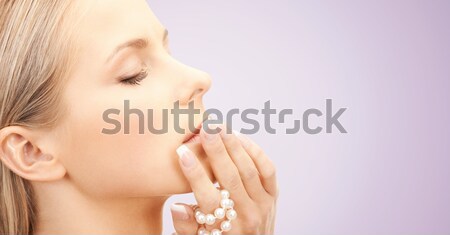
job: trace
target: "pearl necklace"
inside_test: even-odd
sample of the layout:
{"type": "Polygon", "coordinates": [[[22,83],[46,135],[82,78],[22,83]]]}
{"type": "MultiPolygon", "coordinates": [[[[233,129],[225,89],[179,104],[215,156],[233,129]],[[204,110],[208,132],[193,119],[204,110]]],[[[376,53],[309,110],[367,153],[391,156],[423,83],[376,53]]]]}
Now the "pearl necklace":
{"type": "Polygon", "coordinates": [[[208,225],[212,225],[219,219],[227,218],[226,220],[222,221],[220,225],[220,229],[214,229],[211,231],[205,230],[207,229],[203,227],[198,229],[198,235],[222,235],[223,232],[230,231],[232,227],[230,222],[237,218],[237,212],[233,209],[234,205],[234,201],[230,197],[230,193],[226,190],[221,190],[220,193],[221,197],[220,206],[222,206],[214,210],[214,214],[208,214],[202,213],[196,205],[195,212],[195,217],[198,224],[201,225],[207,224],[208,225]]]}

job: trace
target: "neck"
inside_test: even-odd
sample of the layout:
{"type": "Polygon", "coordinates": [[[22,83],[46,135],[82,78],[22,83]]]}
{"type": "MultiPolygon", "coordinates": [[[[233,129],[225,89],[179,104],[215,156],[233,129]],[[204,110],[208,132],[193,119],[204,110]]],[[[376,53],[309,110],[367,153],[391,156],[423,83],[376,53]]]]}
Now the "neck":
{"type": "Polygon", "coordinates": [[[37,206],[37,215],[36,228],[33,234],[162,234],[162,213],[164,204],[168,196],[140,198],[113,199],[109,198],[98,198],[88,197],[67,182],[51,183],[52,184],[38,183],[33,183],[37,206]]]}

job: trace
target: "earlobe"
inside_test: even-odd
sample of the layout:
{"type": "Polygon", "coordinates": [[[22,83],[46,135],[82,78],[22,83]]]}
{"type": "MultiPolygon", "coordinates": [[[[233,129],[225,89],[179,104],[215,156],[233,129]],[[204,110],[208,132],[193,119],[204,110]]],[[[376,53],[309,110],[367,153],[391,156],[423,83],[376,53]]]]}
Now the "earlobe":
{"type": "Polygon", "coordinates": [[[34,131],[22,127],[10,126],[0,130],[0,160],[11,170],[23,178],[32,181],[53,181],[63,178],[66,173],[66,169],[56,157],[51,153],[47,151],[46,146],[39,146],[35,143],[39,142],[35,139],[40,137],[32,132],[34,131]]]}

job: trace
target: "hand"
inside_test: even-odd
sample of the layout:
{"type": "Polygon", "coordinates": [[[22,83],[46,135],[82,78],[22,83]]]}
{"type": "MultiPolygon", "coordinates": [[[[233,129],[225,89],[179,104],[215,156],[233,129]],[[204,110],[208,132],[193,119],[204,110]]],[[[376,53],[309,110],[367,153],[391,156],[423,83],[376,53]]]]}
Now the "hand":
{"type": "MultiPolygon", "coordinates": [[[[236,133],[232,134],[227,132],[224,125],[219,125],[220,133],[214,134],[208,134],[203,127],[200,134],[202,145],[209,159],[214,174],[221,188],[228,190],[234,203],[234,208],[239,216],[231,222],[232,229],[224,234],[273,234],[276,210],[276,202],[279,195],[274,164],[265,154],[262,149],[246,136],[236,133]]],[[[183,172],[190,184],[200,209],[204,213],[213,213],[220,204],[220,192],[211,181],[193,151],[187,150],[180,157],[179,161],[183,172]]],[[[186,204],[178,203],[171,208],[174,225],[177,234],[197,234],[198,227],[192,207],[186,204]]],[[[220,220],[212,225],[206,225],[206,229],[210,231],[214,228],[220,229],[220,220]]],[[[214,132],[213,129],[207,132],[214,132]]]]}

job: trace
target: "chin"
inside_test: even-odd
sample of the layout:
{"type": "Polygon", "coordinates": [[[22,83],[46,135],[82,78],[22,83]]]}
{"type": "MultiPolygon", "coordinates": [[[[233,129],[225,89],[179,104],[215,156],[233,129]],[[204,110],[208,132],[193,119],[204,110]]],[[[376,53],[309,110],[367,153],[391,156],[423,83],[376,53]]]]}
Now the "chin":
{"type": "MultiPolygon", "coordinates": [[[[191,193],[192,191],[191,187],[188,181],[184,175],[178,161],[178,155],[174,156],[177,161],[175,161],[175,172],[170,177],[177,177],[170,182],[166,182],[170,189],[170,194],[180,194],[191,193]]],[[[187,145],[196,155],[199,160],[201,165],[204,169],[208,177],[213,184],[217,182],[212,170],[211,166],[205,153],[201,145],[197,145],[187,144],[187,145]]]]}
{"type": "Polygon", "coordinates": [[[169,192],[166,194],[171,195],[182,194],[191,193],[193,192],[189,183],[184,177],[177,182],[174,182],[169,190],[166,190],[169,192]]]}
{"type": "Polygon", "coordinates": [[[200,144],[194,144],[192,145],[187,145],[196,155],[201,164],[209,178],[212,183],[216,183],[217,181],[215,177],[207,156],[203,149],[202,145],[200,144]]]}

